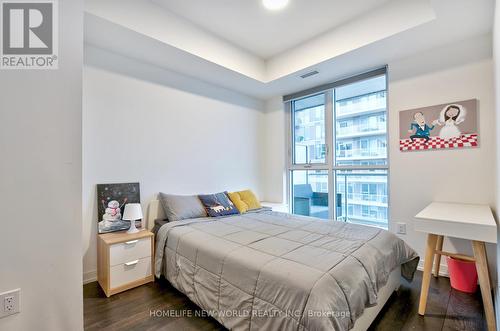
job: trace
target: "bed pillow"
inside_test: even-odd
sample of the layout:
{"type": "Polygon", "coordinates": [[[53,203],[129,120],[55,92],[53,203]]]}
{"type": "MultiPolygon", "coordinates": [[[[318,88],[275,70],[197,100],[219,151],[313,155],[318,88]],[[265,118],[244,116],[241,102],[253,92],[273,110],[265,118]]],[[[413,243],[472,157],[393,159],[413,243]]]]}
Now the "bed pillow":
{"type": "Polygon", "coordinates": [[[183,196],[185,195],[175,195],[160,193],[159,197],[166,216],[169,221],[176,221],[193,218],[207,217],[206,211],[199,198],[195,195],[183,196]]]}
{"type": "Polygon", "coordinates": [[[259,201],[254,193],[250,190],[245,190],[243,191],[228,193],[229,197],[241,214],[251,210],[262,208],[262,207],[259,201]]]}
{"type": "Polygon", "coordinates": [[[227,192],[223,192],[219,193],[206,195],[200,195],[198,196],[205,209],[209,216],[214,217],[230,215],[239,214],[239,212],[227,195],[227,192]]]}

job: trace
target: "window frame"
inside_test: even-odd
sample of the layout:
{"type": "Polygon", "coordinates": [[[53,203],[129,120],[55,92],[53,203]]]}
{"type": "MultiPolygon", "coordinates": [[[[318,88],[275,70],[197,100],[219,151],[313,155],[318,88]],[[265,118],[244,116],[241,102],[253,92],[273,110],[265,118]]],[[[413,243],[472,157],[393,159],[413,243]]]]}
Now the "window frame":
{"type": "Polygon", "coordinates": [[[390,142],[390,135],[389,130],[390,118],[388,84],[389,78],[387,66],[369,71],[334,82],[283,97],[285,113],[286,137],[285,157],[286,157],[286,200],[290,213],[293,209],[292,172],[296,170],[328,170],[328,198],[329,220],[337,220],[336,193],[337,175],[343,171],[370,170],[385,170],[387,178],[387,228],[391,229],[390,210],[390,142]],[[385,90],[380,92],[385,92],[386,160],[385,164],[363,165],[337,165],[337,157],[335,148],[337,141],[335,138],[336,132],[335,89],[339,87],[368,79],[378,77],[384,75],[386,76],[385,85],[385,90]],[[325,163],[294,164],[294,147],[295,129],[293,111],[293,102],[299,99],[324,93],[325,99],[325,127],[325,163]]]}
{"type": "MultiPolygon", "coordinates": [[[[287,155],[288,160],[287,163],[297,166],[302,169],[311,169],[311,166],[315,165],[324,166],[328,164],[328,136],[327,99],[327,95],[326,91],[305,96],[302,98],[295,99],[290,101],[285,104],[285,111],[290,114],[289,119],[287,123],[287,130],[290,132],[287,136],[287,141],[289,145],[287,147],[288,151],[287,155]],[[323,128],[322,128],[325,132],[325,144],[326,148],[325,157],[325,163],[307,163],[307,151],[306,154],[306,163],[296,163],[295,132],[295,116],[292,116],[292,104],[296,101],[304,98],[316,96],[324,93],[324,118],[325,122],[323,128]]],[[[306,132],[308,128],[304,132],[304,139],[306,136],[306,132]]],[[[300,110],[303,111],[309,108],[305,108],[300,110]]]]}

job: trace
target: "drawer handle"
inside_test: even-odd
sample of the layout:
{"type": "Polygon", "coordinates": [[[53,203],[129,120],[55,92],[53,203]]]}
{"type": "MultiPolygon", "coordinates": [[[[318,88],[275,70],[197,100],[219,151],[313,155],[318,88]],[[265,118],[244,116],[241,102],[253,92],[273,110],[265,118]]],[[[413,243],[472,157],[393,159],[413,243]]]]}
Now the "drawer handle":
{"type": "Polygon", "coordinates": [[[139,240],[133,240],[125,242],[126,245],[129,245],[137,243],[139,240]]]}
{"type": "Polygon", "coordinates": [[[126,266],[130,266],[135,265],[140,261],[138,260],[134,260],[136,261],[133,261],[125,263],[126,266]]]}

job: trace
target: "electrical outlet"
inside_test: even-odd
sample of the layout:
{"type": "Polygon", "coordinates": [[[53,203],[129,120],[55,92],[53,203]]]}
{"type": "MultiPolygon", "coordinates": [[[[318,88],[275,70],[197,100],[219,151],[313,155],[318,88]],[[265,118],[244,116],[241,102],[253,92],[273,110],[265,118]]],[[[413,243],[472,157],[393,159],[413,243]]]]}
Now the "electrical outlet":
{"type": "Polygon", "coordinates": [[[20,289],[14,289],[16,290],[7,291],[9,292],[0,293],[0,318],[1,318],[17,313],[19,313],[20,309],[19,308],[19,301],[20,289]]]}
{"type": "Polygon", "coordinates": [[[397,223],[397,233],[400,234],[406,234],[406,223],[397,223]]]}
{"type": "Polygon", "coordinates": [[[14,308],[14,296],[7,296],[5,297],[4,298],[4,311],[9,313],[13,312],[14,308]]]}

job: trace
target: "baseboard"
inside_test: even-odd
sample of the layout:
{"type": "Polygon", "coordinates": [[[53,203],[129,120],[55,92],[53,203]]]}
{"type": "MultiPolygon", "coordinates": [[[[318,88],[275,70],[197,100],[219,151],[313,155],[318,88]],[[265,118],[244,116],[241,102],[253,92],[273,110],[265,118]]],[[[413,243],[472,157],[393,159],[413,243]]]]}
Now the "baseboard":
{"type": "Polygon", "coordinates": [[[83,277],[83,284],[87,284],[92,282],[97,281],[97,270],[92,270],[94,271],[84,272],[83,277]]]}
{"type": "MultiPolygon", "coordinates": [[[[439,274],[440,276],[449,277],[448,269],[448,265],[445,263],[441,263],[440,265],[440,269],[439,274]]],[[[420,260],[418,266],[417,265],[417,270],[423,271],[424,261],[422,260],[420,260]]],[[[441,260],[446,260],[444,259],[443,259],[441,260]]]]}

